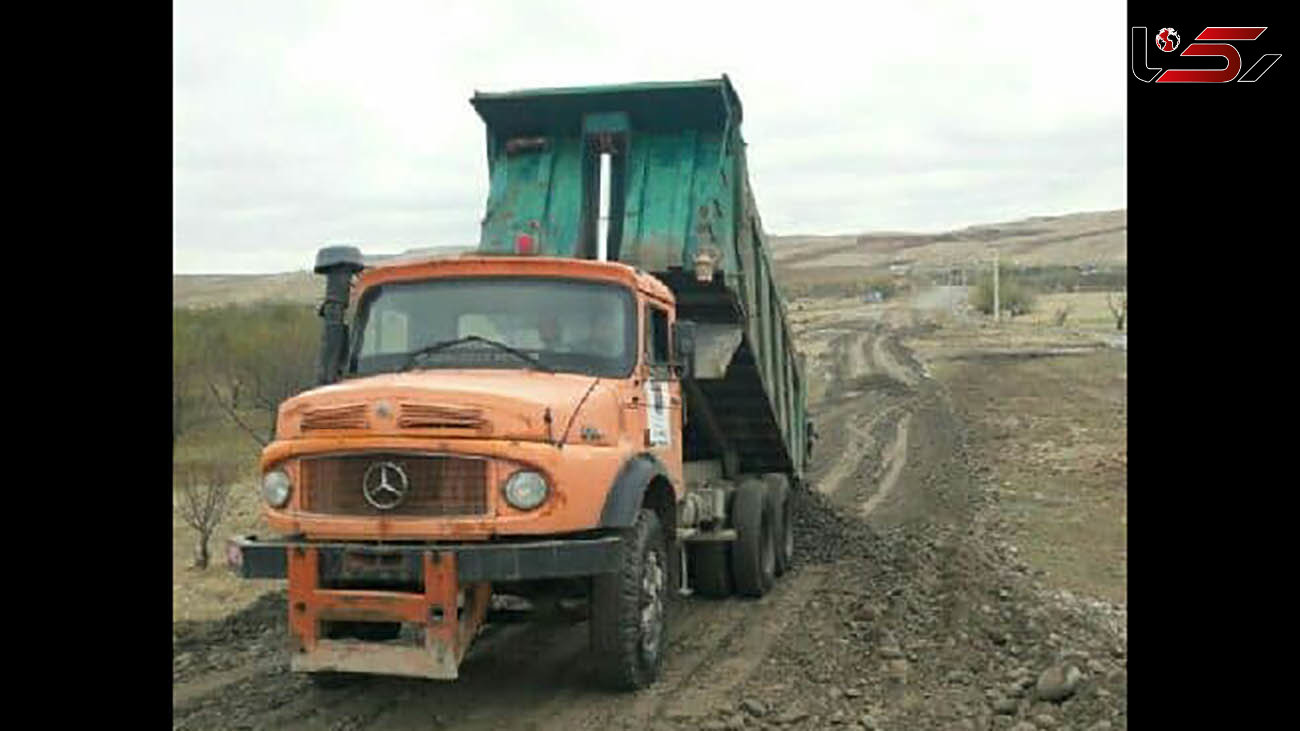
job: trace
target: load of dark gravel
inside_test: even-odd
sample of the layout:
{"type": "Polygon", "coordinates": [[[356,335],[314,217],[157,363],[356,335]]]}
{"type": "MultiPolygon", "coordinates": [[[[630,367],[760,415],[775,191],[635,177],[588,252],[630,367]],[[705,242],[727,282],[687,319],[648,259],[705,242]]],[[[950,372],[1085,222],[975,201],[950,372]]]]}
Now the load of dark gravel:
{"type": "Polygon", "coordinates": [[[795,564],[825,564],[852,557],[866,557],[874,554],[881,545],[880,537],[864,522],[848,515],[823,494],[803,485],[791,491],[791,499],[793,503],[793,526],[795,537],[795,564]]]}

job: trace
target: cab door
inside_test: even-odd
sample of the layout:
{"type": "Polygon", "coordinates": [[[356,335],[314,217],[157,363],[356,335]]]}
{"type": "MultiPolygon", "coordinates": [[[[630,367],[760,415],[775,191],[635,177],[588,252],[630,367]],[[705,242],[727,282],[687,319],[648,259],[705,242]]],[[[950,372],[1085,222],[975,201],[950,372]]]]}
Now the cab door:
{"type": "Polygon", "coordinates": [[[680,381],[674,371],[671,332],[673,316],[670,308],[648,300],[643,307],[642,349],[644,381],[642,391],[645,407],[645,446],[668,470],[675,485],[681,490],[682,458],[682,398],[680,381]]]}

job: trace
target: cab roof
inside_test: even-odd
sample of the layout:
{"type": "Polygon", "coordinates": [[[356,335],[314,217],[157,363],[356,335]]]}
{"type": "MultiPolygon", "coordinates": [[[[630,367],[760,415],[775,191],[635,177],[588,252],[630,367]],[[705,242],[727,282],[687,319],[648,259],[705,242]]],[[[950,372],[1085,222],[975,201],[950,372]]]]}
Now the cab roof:
{"type": "Polygon", "coordinates": [[[653,275],[620,262],[537,256],[493,256],[467,255],[454,258],[436,255],[381,262],[366,266],[359,275],[353,291],[355,296],[373,285],[391,282],[438,278],[509,276],[578,279],[609,282],[629,287],[669,304],[675,301],[670,289],[653,275]]]}

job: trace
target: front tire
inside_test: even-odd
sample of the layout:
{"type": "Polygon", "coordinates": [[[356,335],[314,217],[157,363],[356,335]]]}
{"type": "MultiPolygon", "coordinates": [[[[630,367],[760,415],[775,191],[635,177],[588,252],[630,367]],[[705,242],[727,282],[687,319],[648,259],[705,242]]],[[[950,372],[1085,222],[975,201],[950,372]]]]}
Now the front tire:
{"type": "Polygon", "coordinates": [[[658,677],[666,638],[670,571],[669,554],[659,518],[654,511],[642,508],[633,526],[621,532],[619,569],[615,572],[593,576],[591,610],[591,639],[596,668],[601,681],[618,690],[636,690],[648,686],[658,677]]]}

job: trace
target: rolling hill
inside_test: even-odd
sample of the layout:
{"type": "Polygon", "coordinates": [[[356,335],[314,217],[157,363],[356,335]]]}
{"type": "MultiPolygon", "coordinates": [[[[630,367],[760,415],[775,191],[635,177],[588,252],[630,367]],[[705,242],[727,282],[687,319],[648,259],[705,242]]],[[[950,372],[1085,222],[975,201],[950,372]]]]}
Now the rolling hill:
{"type": "MultiPolygon", "coordinates": [[[[778,276],[799,280],[849,276],[877,271],[887,271],[891,265],[901,265],[915,270],[940,269],[986,261],[996,248],[1009,266],[1074,266],[1093,265],[1110,269],[1127,266],[1127,222],[1125,209],[1032,217],[1016,221],[978,225],[942,233],[875,232],[855,235],[814,236],[769,234],[771,253],[778,276]]],[[[204,307],[236,302],[281,301],[316,303],[323,292],[323,278],[306,271],[249,275],[173,275],[173,307],[204,307]]],[[[455,257],[469,248],[416,249],[396,255],[371,258],[376,260],[441,253],[455,257]]]]}

